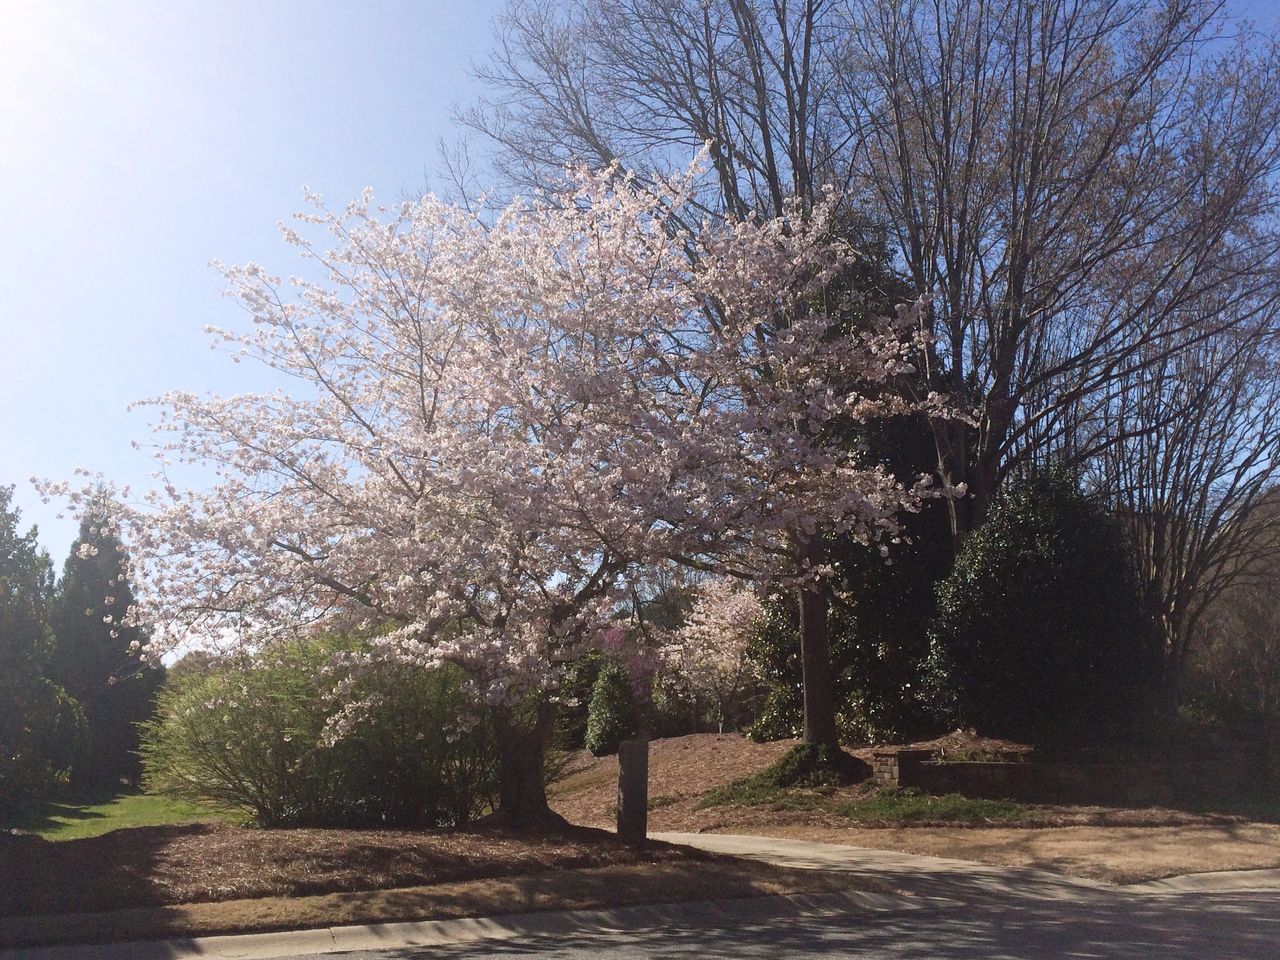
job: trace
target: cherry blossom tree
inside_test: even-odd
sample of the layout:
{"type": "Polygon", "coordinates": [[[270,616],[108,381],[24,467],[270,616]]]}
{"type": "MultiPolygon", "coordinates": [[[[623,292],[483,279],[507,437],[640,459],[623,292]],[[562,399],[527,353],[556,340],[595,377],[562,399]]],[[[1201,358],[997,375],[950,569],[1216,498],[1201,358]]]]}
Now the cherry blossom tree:
{"type": "MultiPolygon", "coordinates": [[[[494,709],[503,743],[500,813],[518,823],[548,819],[541,763],[563,665],[597,641],[637,572],[664,559],[810,586],[825,573],[808,559],[824,533],[848,533],[870,542],[897,535],[896,515],[926,493],[825,439],[831,428],[904,410],[878,386],[909,373],[913,314],[851,324],[838,279],[857,262],[858,253],[832,240],[833,201],[775,219],[705,222],[698,229],[672,230],[672,210],[686,215],[696,173],[640,189],[619,169],[572,173],[568,191],[514,203],[489,220],[430,196],[387,209],[367,195],[336,214],[320,203],[281,232],[307,263],[308,276],[282,279],[256,264],[224,268],[232,295],[253,320],[249,330],[213,330],[237,355],[263,362],[291,385],[271,392],[220,397],[177,392],[158,398],[162,485],[139,499],[119,490],[116,521],[129,542],[140,593],[129,620],[149,626],[153,653],[196,642],[258,648],[330,618],[377,630],[377,656],[427,667],[447,661],[465,669],[476,697],[494,709]],[[166,478],[184,462],[216,470],[214,486],[192,490],[166,478]]],[[[48,484],[46,493],[79,496],[68,484],[48,484]]]]}
{"type": "Polygon", "coordinates": [[[666,675],[680,688],[696,699],[710,700],[715,706],[719,731],[723,732],[725,718],[740,702],[745,690],[759,677],[748,655],[752,638],[759,629],[763,618],[763,607],[754,592],[742,583],[716,578],[701,585],[685,623],[661,650],[666,675]]]}

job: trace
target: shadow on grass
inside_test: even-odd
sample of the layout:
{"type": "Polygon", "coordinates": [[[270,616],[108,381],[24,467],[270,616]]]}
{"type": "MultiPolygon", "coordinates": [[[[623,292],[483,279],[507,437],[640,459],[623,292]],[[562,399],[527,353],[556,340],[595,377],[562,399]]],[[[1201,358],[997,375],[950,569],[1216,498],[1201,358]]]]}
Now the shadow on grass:
{"type": "Polygon", "coordinates": [[[102,807],[138,794],[138,790],[115,787],[81,791],[65,799],[47,802],[38,808],[18,817],[10,826],[24,832],[43,833],[55,831],[67,821],[75,822],[106,819],[108,815],[95,807],[102,807]]]}
{"type": "Polygon", "coordinates": [[[29,832],[40,833],[54,830],[59,826],[61,821],[73,820],[77,821],[106,819],[104,814],[90,809],[83,805],[67,803],[50,803],[16,823],[17,828],[29,832]]]}

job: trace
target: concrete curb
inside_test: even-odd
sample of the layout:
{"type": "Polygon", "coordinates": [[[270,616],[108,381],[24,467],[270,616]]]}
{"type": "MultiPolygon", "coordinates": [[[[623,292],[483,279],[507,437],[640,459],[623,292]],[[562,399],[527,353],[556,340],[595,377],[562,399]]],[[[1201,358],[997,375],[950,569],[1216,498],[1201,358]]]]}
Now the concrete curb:
{"type": "Polygon", "coordinates": [[[1222,871],[1187,874],[1157,880],[1118,886],[1117,890],[1145,894],[1214,893],[1255,892],[1280,890],[1280,869],[1251,869],[1234,871],[1222,871]]]}
{"type": "Polygon", "coordinates": [[[784,895],[728,900],[577,911],[562,911],[464,919],[340,927],[246,935],[20,948],[0,951],[1,960],[256,960],[298,955],[445,945],[490,940],[505,940],[599,934],[620,930],[695,924],[700,927],[800,917],[815,917],[853,912],[876,912],[921,909],[925,904],[914,897],[853,891],[841,893],[784,895]]]}

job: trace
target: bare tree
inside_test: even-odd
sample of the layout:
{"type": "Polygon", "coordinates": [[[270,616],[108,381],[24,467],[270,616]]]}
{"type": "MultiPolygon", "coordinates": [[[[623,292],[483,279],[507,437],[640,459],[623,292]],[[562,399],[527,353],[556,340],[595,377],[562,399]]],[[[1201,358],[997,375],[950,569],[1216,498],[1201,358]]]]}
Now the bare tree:
{"type": "MultiPolygon", "coordinates": [[[[1208,608],[1203,621],[1202,637],[1193,652],[1191,673],[1197,682],[1196,686],[1218,704],[1231,703],[1273,725],[1280,720],[1280,550],[1264,558],[1257,574],[1232,584],[1208,608]]],[[[1280,505],[1273,491],[1254,513],[1258,518],[1273,521],[1280,505]]]]}
{"type": "Polygon", "coordinates": [[[1273,226],[1280,163],[1280,79],[1272,45],[1224,40],[1220,3],[1190,0],[855,0],[842,78],[860,121],[860,155],[869,199],[895,234],[905,269],[918,294],[931,298],[926,321],[936,338],[925,372],[931,387],[969,400],[980,413],[976,430],[956,422],[935,424],[939,471],[948,482],[967,484],[971,496],[953,502],[953,531],[958,537],[980,522],[1003,475],[1056,439],[1070,457],[1082,456],[1069,437],[1082,401],[1107,395],[1110,383],[1189,345],[1189,322],[1204,336],[1236,320],[1236,305],[1276,294],[1280,238],[1273,226]],[[1186,308],[1216,297],[1222,312],[1210,316],[1186,308]]]}
{"type": "Polygon", "coordinates": [[[500,177],[523,188],[553,185],[566,162],[606,166],[617,159],[641,175],[684,168],[691,151],[708,144],[714,182],[703,196],[708,210],[741,218],[752,212],[781,216],[786,196],[812,197],[824,184],[847,185],[851,173],[850,128],[845,119],[832,57],[843,18],[836,0],[567,0],[514,0],[498,22],[496,50],[477,72],[494,94],[458,116],[462,124],[499,147],[492,161],[500,177]]]}
{"type": "Polygon", "coordinates": [[[1093,478],[1101,493],[1129,527],[1152,611],[1162,633],[1166,706],[1174,706],[1195,643],[1204,636],[1204,618],[1229,592],[1246,587],[1274,566],[1280,553],[1280,512],[1267,499],[1280,467],[1280,348],[1275,313],[1269,311],[1172,354],[1153,344],[1146,348],[1157,356],[1120,380],[1101,424],[1105,434],[1102,453],[1092,462],[1093,478]]]}
{"type": "Polygon", "coordinates": [[[1280,243],[1274,224],[1280,145],[1280,60],[1271,39],[1223,36],[1230,26],[1219,0],[576,0],[522,0],[499,21],[497,51],[478,72],[495,94],[459,118],[494,145],[498,174],[521,186],[542,185],[567,160],[603,165],[618,159],[644,176],[684,161],[690,148],[710,142],[714,178],[704,196],[706,210],[741,216],[752,210],[779,212],[782,198],[835,184],[891,237],[914,293],[931,299],[925,321],[937,340],[925,364],[927,388],[966,399],[979,413],[976,429],[954,421],[934,424],[939,472],[948,483],[967,483],[971,496],[951,503],[956,537],[980,522],[1002,477],[1047,441],[1067,448],[1080,399],[1104,393],[1151,343],[1184,344],[1183,307],[1225,288],[1241,299],[1275,290],[1280,243]]]}

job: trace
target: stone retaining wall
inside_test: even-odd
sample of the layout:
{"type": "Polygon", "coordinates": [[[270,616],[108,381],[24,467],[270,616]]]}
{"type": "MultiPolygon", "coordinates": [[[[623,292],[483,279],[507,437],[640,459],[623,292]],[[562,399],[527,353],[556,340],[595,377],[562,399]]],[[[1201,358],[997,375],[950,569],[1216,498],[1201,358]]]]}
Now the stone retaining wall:
{"type": "Polygon", "coordinates": [[[887,785],[918,788],[933,794],[958,793],[966,796],[1040,803],[1063,803],[1161,805],[1185,801],[1199,801],[1256,796],[1267,787],[1268,759],[1260,744],[1224,750],[1204,759],[1114,762],[964,762],[935,760],[930,750],[886,750],[873,752],[873,777],[887,785]]]}

